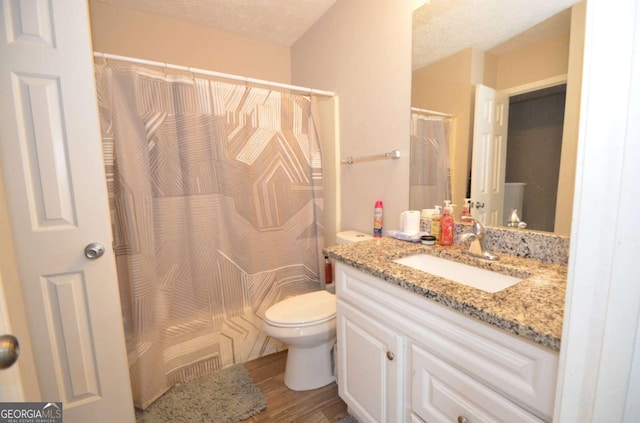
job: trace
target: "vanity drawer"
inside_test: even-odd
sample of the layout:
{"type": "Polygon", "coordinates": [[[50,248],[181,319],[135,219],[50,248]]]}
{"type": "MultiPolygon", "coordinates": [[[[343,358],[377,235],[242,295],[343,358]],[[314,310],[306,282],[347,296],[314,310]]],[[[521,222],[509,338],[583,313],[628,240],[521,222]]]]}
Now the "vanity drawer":
{"type": "Polygon", "coordinates": [[[543,421],[521,408],[513,402],[472,378],[426,350],[416,345],[409,345],[412,365],[412,381],[411,408],[413,412],[429,423],[447,423],[461,421],[471,423],[512,422],[539,423],[543,421]]]}
{"type": "Polygon", "coordinates": [[[547,350],[524,340],[449,310],[444,312],[436,311],[429,315],[423,313],[406,323],[405,333],[426,351],[485,385],[514,401],[543,419],[552,420],[558,361],[558,354],[547,350]]]}

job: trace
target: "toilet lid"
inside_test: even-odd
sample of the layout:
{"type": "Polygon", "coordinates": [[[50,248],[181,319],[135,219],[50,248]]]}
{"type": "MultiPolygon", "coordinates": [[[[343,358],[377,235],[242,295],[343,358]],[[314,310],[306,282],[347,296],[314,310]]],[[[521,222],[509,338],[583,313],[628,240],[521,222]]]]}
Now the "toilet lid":
{"type": "Polygon", "coordinates": [[[304,326],[329,320],[335,316],[336,312],[336,301],[334,295],[326,291],[318,291],[310,293],[304,294],[288,298],[273,305],[265,312],[265,320],[270,324],[277,326],[304,326]]]}

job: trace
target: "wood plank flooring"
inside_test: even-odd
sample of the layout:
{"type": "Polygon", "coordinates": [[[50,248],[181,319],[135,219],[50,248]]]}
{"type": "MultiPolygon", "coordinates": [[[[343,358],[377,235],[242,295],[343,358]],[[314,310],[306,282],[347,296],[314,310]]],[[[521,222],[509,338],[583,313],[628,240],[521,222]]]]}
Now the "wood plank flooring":
{"type": "Polygon", "coordinates": [[[277,422],[332,423],[347,416],[347,405],[339,398],[337,385],[333,383],[321,388],[309,391],[291,391],[284,384],[284,375],[286,360],[286,351],[281,351],[243,364],[261,391],[267,403],[266,410],[242,422],[250,423],[277,422]]]}

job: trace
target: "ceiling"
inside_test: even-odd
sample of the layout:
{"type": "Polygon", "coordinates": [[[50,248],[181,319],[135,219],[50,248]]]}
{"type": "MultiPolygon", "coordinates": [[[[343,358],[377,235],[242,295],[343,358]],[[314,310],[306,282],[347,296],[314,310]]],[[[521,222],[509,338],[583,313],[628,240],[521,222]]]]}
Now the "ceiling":
{"type": "Polygon", "coordinates": [[[581,0],[432,0],[413,12],[413,70],[417,69],[465,49],[473,47],[481,51],[490,51],[495,54],[503,54],[512,49],[519,48],[537,41],[569,32],[570,15],[568,11],[555,16],[581,0]],[[526,30],[526,33],[516,39],[511,39],[526,30]]]}
{"type": "MultiPolygon", "coordinates": [[[[419,68],[470,47],[486,51],[500,45],[494,53],[501,52],[568,31],[570,14],[566,13],[552,19],[529,31],[524,36],[503,45],[508,40],[525,30],[550,18],[579,1],[578,0],[431,0],[413,13],[413,69],[419,68]]],[[[290,47],[333,6],[336,0],[95,0],[101,2],[140,10],[211,27],[283,46],[290,47]]]]}

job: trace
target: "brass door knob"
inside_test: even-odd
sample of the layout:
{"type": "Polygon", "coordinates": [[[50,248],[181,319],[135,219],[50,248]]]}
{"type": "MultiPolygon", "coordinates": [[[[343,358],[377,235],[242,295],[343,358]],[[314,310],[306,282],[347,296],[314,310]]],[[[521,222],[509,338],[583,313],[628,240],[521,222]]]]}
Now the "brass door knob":
{"type": "Polygon", "coordinates": [[[5,369],[10,367],[17,361],[19,354],[19,344],[17,338],[12,335],[6,334],[0,336],[0,369],[5,369]]]}

